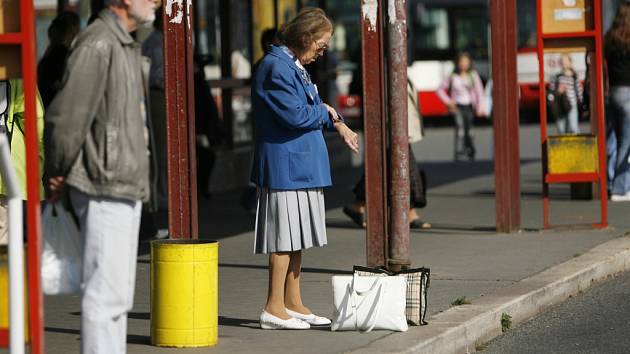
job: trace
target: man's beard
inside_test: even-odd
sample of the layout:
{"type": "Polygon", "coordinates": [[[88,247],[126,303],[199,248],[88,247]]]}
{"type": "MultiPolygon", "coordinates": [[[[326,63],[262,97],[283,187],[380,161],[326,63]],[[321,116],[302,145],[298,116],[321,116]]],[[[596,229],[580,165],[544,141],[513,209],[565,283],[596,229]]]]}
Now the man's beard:
{"type": "Polygon", "coordinates": [[[137,21],[139,27],[140,26],[150,26],[154,21],[156,16],[154,11],[152,10],[150,14],[147,16],[143,16],[143,14],[132,7],[130,7],[129,10],[129,15],[137,21]]]}

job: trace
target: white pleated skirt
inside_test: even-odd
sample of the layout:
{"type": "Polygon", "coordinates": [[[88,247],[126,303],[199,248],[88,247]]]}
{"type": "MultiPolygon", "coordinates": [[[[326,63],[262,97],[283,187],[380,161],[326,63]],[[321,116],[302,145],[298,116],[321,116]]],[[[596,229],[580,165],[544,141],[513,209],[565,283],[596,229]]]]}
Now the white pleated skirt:
{"type": "Polygon", "coordinates": [[[323,192],[322,188],[295,190],[278,190],[259,188],[258,193],[254,249],[254,253],[262,254],[297,251],[314,247],[321,247],[327,244],[327,239],[325,221],[325,208],[323,192]]]}

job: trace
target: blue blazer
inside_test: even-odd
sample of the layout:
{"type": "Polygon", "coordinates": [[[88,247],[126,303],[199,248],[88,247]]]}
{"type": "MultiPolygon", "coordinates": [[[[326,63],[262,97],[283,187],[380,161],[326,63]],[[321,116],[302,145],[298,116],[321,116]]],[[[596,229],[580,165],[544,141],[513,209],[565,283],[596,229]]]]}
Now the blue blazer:
{"type": "Polygon", "coordinates": [[[322,132],[323,128],[334,129],[333,123],[314,85],[302,73],[293,59],[280,46],[273,46],[269,54],[264,57],[256,70],[252,84],[252,113],[255,117],[256,133],[254,159],[251,180],[259,187],[284,190],[291,190],[331,186],[330,164],[327,149],[322,132]]]}

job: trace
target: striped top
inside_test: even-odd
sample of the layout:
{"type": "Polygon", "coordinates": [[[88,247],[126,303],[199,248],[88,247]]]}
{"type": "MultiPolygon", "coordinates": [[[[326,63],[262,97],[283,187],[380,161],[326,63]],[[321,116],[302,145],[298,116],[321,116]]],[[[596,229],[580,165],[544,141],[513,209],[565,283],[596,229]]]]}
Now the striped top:
{"type": "Polygon", "coordinates": [[[549,87],[550,92],[554,91],[559,87],[563,86],[566,88],[566,92],[567,96],[572,104],[574,105],[582,101],[583,95],[583,89],[575,72],[571,75],[566,75],[564,71],[555,76],[553,80],[551,80],[549,87]]]}

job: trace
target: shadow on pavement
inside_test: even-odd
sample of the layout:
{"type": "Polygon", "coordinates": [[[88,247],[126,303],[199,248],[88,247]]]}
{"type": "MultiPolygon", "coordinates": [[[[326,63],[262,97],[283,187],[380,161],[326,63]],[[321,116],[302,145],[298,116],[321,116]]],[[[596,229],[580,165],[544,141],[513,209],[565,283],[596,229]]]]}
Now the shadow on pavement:
{"type": "MultiPolygon", "coordinates": [[[[255,230],[255,216],[247,212],[239,203],[242,194],[245,188],[233,191],[220,193],[214,193],[210,199],[199,198],[198,205],[199,234],[201,239],[214,239],[219,240],[255,230]]],[[[435,188],[464,180],[493,174],[494,162],[489,160],[470,162],[459,162],[447,161],[420,163],[420,168],[426,171],[428,188],[435,188]]],[[[333,186],[325,189],[326,206],[328,210],[339,208],[352,202],[354,198],[352,190],[363,172],[363,167],[348,167],[333,169],[333,186]]],[[[349,220],[336,218],[328,221],[328,227],[347,229],[358,227],[349,220]]],[[[484,190],[464,192],[466,196],[478,198],[482,196],[492,197],[494,192],[484,190]]],[[[151,251],[146,234],[140,243],[138,253],[143,256],[151,251]]],[[[494,232],[494,228],[487,228],[483,226],[460,231],[473,231],[494,232]]],[[[433,227],[439,229],[458,230],[445,225],[444,227],[433,227]]],[[[161,216],[162,222],[166,221],[167,215],[161,216]]],[[[536,161],[524,159],[521,163],[536,161]]]]}
{"type": "Polygon", "coordinates": [[[58,327],[45,327],[44,330],[46,332],[58,333],[67,334],[71,334],[80,335],[80,330],[78,329],[56,328],[58,327]]]}
{"type": "Polygon", "coordinates": [[[259,329],[259,321],[256,319],[248,319],[232,318],[223,316],[219,316],[218,322],[220,326],[243,327],[255,329],[259,329]]]}
{"type": "MultiPolygon", "coordinates": [[[[353,271],[338,270],[332,269],[303,267],[301,270],[302,273],[309,273],[332,274],[347,274],[351,275],[353,271]]],[[[219,267],[228,268],[254,269],[267,270],[268,266],[259,265],[243,264],[239,264],[219,263],[219,267]]]]}
{"type": "Polygon", "coordinates": [[[148,312],[129,312],[128,314],[128,318],[131,319],[146,320],[150,320],[150,313],[148,312]]]}
{"type": "Polygon", "coordinates": [[[442,224],[438,224],[432,223],[433,227],[431,229],[423,230],[412,230],[412,232],[425,233],[431,234],[432,233],[441,234],[445,233],[452,234],[458,232],[468,234],[472,232],[485,233],[494,235],[496,232],[496,226],[466,226],[456,225],[442,224]]]}
{"type": "Polygon", "coordinates": [[[128,344],[147,345],[151,345],[151,341],[150,336],[136,335],[127,335],[127,342],[128,344]]]}

